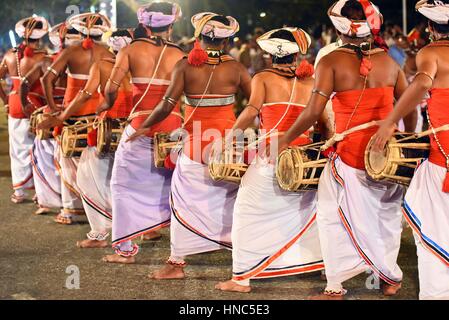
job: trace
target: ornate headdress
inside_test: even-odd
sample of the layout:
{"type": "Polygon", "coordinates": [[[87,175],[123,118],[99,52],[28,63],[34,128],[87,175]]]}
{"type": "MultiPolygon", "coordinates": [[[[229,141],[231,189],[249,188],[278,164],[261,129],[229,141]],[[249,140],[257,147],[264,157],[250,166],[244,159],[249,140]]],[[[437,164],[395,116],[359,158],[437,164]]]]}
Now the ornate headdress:
{"type": "Polygon", "coordinates": [[[439,0],[440,1],[430,0],[420,0],[416,5],[416,10],[426,17],[430,20],[438,24],[449,24],[449,1],[445,1],[439,0]]]}
{"type": "Polygon", "coordinates": [[[88,38],[83,41],[83,49],[89,49],[93,47],[93,41],[89,38],[92,36],[97,37],[102,35],[107,32],[111,29],[111,23],[109,19],[105,16],[99,13],[86,13],[82,14],[76,15],[68,19],[67,23],[72,27],[82,34],[88,38]]]}
{"type": "Polygon", "coordinates": [[[62,48],[67,44],[67,42],[73,41],[77,41],[81,40],[81,36],[78,34],[68,34],[69,30],[74,28],[69,26],[66,22],[64,22],[54,26],[50,29],[49,36],[50,41],[55,47],[62,48]]]}
{"type": "Polygon", "coordinates": [[[115,36],[111,34],[107,41],[107,45],[115,52],[119,51],[123,48],[127,46],[132,43],[133,39],[131,35],[132,34],[125,35],[115,36]]]}
{"type": "Polygon", "coordinates": [[[48,21],[43,17],[38,16],[29,17],[21,20],[15,25],[15,30],[19,37],[23,38],[26,40],[31,39],[35,40],[40,39],[45,36],[48,32],[50,28],[48,21]],[[37,29],[37,25],[40,21],[42,23],[42,27],[38,28],[37,29]]]}
{"type": "Polygon", "coordinates": [[[268,32],[263,35],[256,40],[258,44],[263,50],[272,55],[280,58],[297,53],[306,54],[311,44],[311,37],[302,29],[298,28],[294,28],[284,27],[286,28],[276,29],[268,32]],[[290,41],[286,39],[276,38],[270,37],[275,33],[282,30],[287,31],[291,33],[296,41],[290,41]]]}
{"type": "Polygon", "coordinates": [[[195,15],[192,17],[191,22],[195,29],[195,37],[198,38],[201,34],[210,38],[215,39],[215,38],[222,39],[229,38],[236,34],[240,29],[238,21],[234,18],[230,16],[225,17],[229,20],[230,25],[228,26],[219,21],[211,20],[215,17],[220,16],[220,15],[210,12],[204,12],[195,15]]]}
{"type": "Polygon", "coordinates": [[[154,28],[164,27],[168,26],[178,21],[182,16],[182,12],[181,8],[178,4],[169,2],[165,2],[165,3],[172,5],[172,14],[165,14],[161,12],[155,11],[148,11],[150,7],[151,7],[153,3],[140,7],[137,12],[138,22],[148,27],[156,27],[154,28]]]}

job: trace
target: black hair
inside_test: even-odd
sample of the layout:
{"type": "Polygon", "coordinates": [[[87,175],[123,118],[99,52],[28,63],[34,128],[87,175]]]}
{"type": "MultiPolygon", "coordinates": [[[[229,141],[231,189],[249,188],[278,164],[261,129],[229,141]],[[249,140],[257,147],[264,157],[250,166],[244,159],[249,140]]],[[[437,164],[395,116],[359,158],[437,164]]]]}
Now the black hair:
{"type": "MultiPolygon", "coordinates": [[[[150,6],[146,8],[146,11],[151,12],[149,11],[156,12],[160,12],[166,15],[171,15],[173,11],[173,4],[166,2],[155,2],[150,5],[150,6]]],[[[166,25],[168,26],[160,27],[149,27],[152,33],[160,33],[168,31],[172,25],[166,25]]]]}
{"type": "Polygon", "coordinates": [[[439,24],[431,20],[429,20],[429,25],[438,33],[444,35],[448,35],[449,37],[449,20],[447,24],[439,24]]]}
{"type": "MultiPolygon", "coordinates": [[[[36,22],[34,29],[41,29],[43,28],[43,24],[42,21],[40,21],[36,22]]],[[[29,38],[27,39],[26,39],[28,43],[34,43],[39,42],[40,39],[33,39],[29,38]]],[[[23,25],[26,29],[27,28],[29,24],[34,20],[32,19],[28,19],[30,20],[26,20],[23,25]]]]}
{"type": "MultiPolygon", "coordinates": [[[[225,38],[213,38],[201,34],[201,40],[205,42],[207,45],[218,46],[223,44],[227,39],[225,38]]],[[[219,15],[214,17],[209,21],[216,21],[222,23],[227,26],[230,26],[231,23],[230,22],[226,17],[222,15],[219,15]]]]}
{"type": "Polygon", "coordinates": [[[128,29],[121,29],[117,30],[111,34],[111,37],[126,37],[133,38],[133,36],[128,29]]]}
{"type": "MultiPolygon", "coordinates": [[[[290,32],[286,30],[279,30],[274,33],[269,37],[271,38],[275,38],[284,39],[292,42],[296,42],[296,40],[291,32],[290,32]]],[[[296,54],[292,54],[281,58],[280,57],[272,56],[272,60],[273,64],[291,64],[295,61],[296,57],[296,54]]]]}
{"type": "Polygon", "coordinates": [[[68,30],[67,28],[67,33],[65,34],[72,35],[79,35],[80,33],[79,31],[74,28],[69,28],[68,30]]]}
{"type": "Polygon", "coordinates": [[[147,30],[143,24],[139,24],[134,30],[134,39],[144,38],[148,38],[148,34],[147,30]]]}
{"type": "Polygon", "coordinates": [[[341,15],[349,19],[354,20],[366,20],[366,16],[362,5],[358,0],[350,0],[345,3],[341,10],[341,15]]]}

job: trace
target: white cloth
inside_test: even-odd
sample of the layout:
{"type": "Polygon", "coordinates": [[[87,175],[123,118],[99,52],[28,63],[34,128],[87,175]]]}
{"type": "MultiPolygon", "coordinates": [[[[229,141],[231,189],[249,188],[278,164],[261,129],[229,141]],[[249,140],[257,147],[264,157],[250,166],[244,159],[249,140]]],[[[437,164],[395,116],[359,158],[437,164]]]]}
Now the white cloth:
{"type": "Polygon", "coordinates": [[[37,138],[35,140],[33,149],[31,155],[32,159],[34,183],[39,206],[47,208],[62,208],[61,187],[61,178],[55,166],[55,159],[56,141],[55,139],[41,140],[37,138]]]}
{"type": "Polygon", "coordinates": [[[321,177],[318,192],[317,219],[323,257],[325,264],[329,290],[340,290],[343,282],[366,271],[369,266],[372,271],[384,281],[390,284],[396,284],[402,280],[402,272],[397,263],[397,259],[400,247],[402,227],[401,207],[403,194],[403,188],[396,184],[375,182],[368,179],[365,171],[356,169],[347,165],[338,157],[328,163],[321,177]]]}
{"type": "Polygon", "coordinates": [[[171,205],[172,209],[171,234],[171,256],[183,257],[190,255],[218,250],[225,248],[231,249],[231,234],[233,210],[239,185],[223,182],[215,182],[211,179],[207,165],[195,162],[181,152],[172,179],[172,198],[171,205]]]}
{"type": "Polygon", "coordinates": [[[13,188],[16,191],[33,188],[33,177],[30,153],[33,147],[34,137],[29,132],[29,119],[19,119],[8,117],[9,148],[9,150],[11,161],[11,169],[13,188]]]}
{"type": "Polygon", "coordinates": [[[416,10],[429,19],[437,23],[437,24],[441,24],[445,25],[449,23],[449,4],[447,1],[425,0],[421,0],[415,5],[416,10]]]}
{"type": "Polygon", "coordinates": [[[406,219],[414,231],[417,246],[420,289],[420,299],[424,300],[435,299],[440,299],[449,300],[449,194],[442,192],[442,186],[447,170],[426,160],[417,170],[405,198],[404,207],[404,214],[406,219]]]}
{"type": "Polygon", "coordinates": [[[283,57],[298,53],[305,55],[310,47],[312,41],[310,35],[300,28],[290,28],[286,27],[281,29],[276,29],[268,32],[261,36],[256,40],[259,46],[266,52],[270,54],[279,58],[283,58],[283,57]],[[286,39],[276,38],[272,38],[272,35],[279,31],[286,31],[291,33],[294,37],[295,41],[291,41],[286,39]]]}
{"type": "Polygon", "coordinates": [[[87,235],[90,240],[106,240],[112,227],[112,203],[110,185],[112,171],[114,160],[113,155],[109,155],[104,158],[99,158],[95,147],[89,147],[83,151],[78,165],[77,178],[77,184],[79,188],[81,197],[83,202],[84,210],[87,216],[91,229],[90,233],[87,235]]]}
{"type": "Polygon", "coordinates": [[[264,278],[286,276],[316,271],[324,269],[322,258],[316,221],[316,191],[296,193],[284,191],[279,187],[275,172],[275,165],[267,164],[266,160],[258,159],[250,165],[242,180],[238,193],[234,209],[232,234],[233,254],[233,281],[242,281],[255,278],[264,278]]]}
{"type": "Polygon", "coordinates": [[[65,216],[70,216],[74,214],[79,214],[83,212],[83,207],[78,186],[77,185],[76,180],[78,163],[79,159],[73,158],[66,158],[62,155],[62,151],[60,146],[58,142],[57,146],[57,150],[55,152],[55,164],[61,178],[61,192],[63,208],[63,212],[65,216]]]}

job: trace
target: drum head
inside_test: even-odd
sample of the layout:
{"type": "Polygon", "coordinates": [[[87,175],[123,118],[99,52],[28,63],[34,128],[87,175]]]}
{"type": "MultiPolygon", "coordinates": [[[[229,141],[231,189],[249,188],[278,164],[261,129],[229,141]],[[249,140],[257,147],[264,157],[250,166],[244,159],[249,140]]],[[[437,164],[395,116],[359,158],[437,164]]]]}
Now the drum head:
{"type": "Polygon", "coordinates": [[[297,186],[301,184],[302,179],[303,175],[303,156],[298,148],[292,148],[286,150],[279,155],[278,160],[277,168],[276,172],[279,184],[281,188],[288,191],[292,191],[296,192],[297,186]]]}
{"type": "Polygon", "coordinates": [[[369,165],[374,173],[379,174],[383,172],[387,165],[388,161],[389,150],[387,146],[386,146],[382,152],[374,151],[371,147],[368,158],[369,165]]]}
{"type": "Polygon", "coordinates": [[[68,127],[64,127],[61,134],[61,150],[63,154],[65,157],[69,157],[70,155],[70,151],[69,153],[70,147],[70,140],[69,135],[70,135],[68,127]]]}

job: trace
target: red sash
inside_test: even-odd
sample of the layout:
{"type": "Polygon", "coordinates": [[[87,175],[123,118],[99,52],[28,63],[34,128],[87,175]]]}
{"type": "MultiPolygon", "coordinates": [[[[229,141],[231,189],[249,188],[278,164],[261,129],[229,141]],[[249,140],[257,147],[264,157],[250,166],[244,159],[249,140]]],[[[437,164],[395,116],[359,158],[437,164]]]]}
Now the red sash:
{"type": "MultiPolygon", "coordinates": [[[[73,78],[69,75],[67,81],[67,88],[65,93],[64,104],[64,108],[68,107],[70,103],[74,100],[81,90],[83,90],[88,80],[77,79],[73,78]]],[[[88,101],[77,113],[71,116],[82,116],[94,114],[96,113],[96,110],[100,103],[100,94],[97,92],[93,92],[91,97],[88,101]]]]}
{"type": "MultiPolygon", "coordinates": [[[[428,110],[431,124],[432,123],[433,128],[437,128],[447,124],[449,124],[449,114],[446,106],[449,100],[449,89],[432,89],[431,92],[431,97],[428,102],[428,110]]],[[[440,149],[434,138],[433,133],[431,136],[431,151],[429,161],[439,166],[446,168],[446,159],[440,149]]],[[[437,137],[441,145],[446,153],[449,154],[449,132],[447,131],[437,133],[437,137]]]]}

